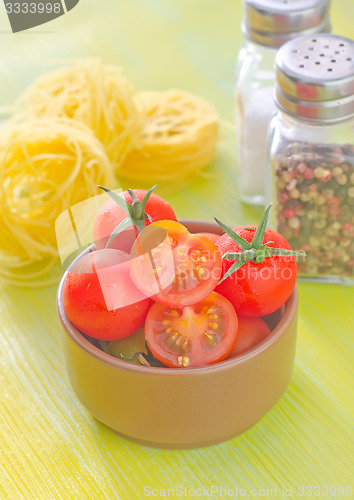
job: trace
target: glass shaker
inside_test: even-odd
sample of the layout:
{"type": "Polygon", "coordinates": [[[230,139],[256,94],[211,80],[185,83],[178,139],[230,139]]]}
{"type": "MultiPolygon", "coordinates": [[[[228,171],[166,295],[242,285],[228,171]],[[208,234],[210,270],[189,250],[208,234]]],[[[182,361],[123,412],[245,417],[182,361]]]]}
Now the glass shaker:
{"type": "Polygon", "coordinates": [[[273,95],[275,81],[274,62],[277,49],[287,41],[299,35],[310,33],[330,31],[329,14],[330,0],[244,0],[244,10],[245,14],[242,29],[245,41],[240,51],[237,64],[235,93],[236,103],[236,118],[238,169],[240,196],[243,201],[253,204],[264,204],[266,171],[267,145],[267,133],[270,120],[275,110],[273,95]]]}
{"type": "Polygon", "coordinates": [[[273,209],[274,227],[286,238],[294,249],[306,251],[306,257],[298,263],[298,273],[306,279],[353,284],[354,268],[354,41],[337,35],[319,34],[302,36],[281,46],[276,57],[276,81],[275,101],[278,110],[271,123],[270,132],[270,159],[272,170],[272,179],[269,184],[269,196],[277,205],[273,209]]]}

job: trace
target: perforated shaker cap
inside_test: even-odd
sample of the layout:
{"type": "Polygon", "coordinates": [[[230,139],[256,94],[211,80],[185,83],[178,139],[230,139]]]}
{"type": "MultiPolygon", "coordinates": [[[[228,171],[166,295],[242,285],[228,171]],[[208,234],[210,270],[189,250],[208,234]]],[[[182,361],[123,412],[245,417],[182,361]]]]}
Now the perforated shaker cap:
{"type": "Polygon", "coordinates": [[[244,4],[244,21],[242,25],[242,29],[244,36],[259,44],[269,47],[277,48],[297,36],[321,32],[330,32],[329,10],[330,4],[330,0],[243,0],[244,4]]]}
{"type": "Polygon", "coordinates": [[[275,99],[277,106],[292,115],[305,118],[311,121],[327,122],[341,120],[354,115],[354,41],[347,38],[331,34],[318,34],[314,36],[306,35],[288,42],[279,49],[276,56],[276,86],[275,99]]]}

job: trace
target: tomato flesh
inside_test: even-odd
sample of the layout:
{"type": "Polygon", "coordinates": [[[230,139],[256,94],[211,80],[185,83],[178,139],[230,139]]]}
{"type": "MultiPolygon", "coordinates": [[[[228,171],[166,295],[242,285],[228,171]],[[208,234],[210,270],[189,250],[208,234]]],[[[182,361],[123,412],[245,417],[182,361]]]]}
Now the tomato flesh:
{"type": "Polygon", "coordinates": [[[86,254],[75,263],[65,279],[63,290],[63,302],[66,313],[71,322],[83,333],[93,338],[105,340],[114,340],[127,337],[143,326],[146,315],[151,305],[150,299],[146,298],[130,279],[129,255],[115,249],[103,249],[86,254]]]}
{"type": "Polygon", "coordinates": [[[131,254],[131,275],[135,284],[146,296],[150,296],[156,301],[172,307],[184,307],[199,302],[212,292],[220,278],[222,267],[221,256],[216,247],[208,238],[197,234],[190,234],[186,227],[175,221],[158,221],[145,228],[139,236],[138,240],[134,243],[131,254]]]}
{"type": "Polygon", "coordinates": [[[152,306],[147,316],[145,326],[145,333],[148,345],[154,356],[167,366],[180,368],[187,367],[195,367],[214,363],[225,359],[235,344],[238,328],[238,319],[234,309],[227,299],[213,291],[208,297],[196,304],[188,306],[182,309],[172,308],[162,304],[156,303],[152,306]]]}

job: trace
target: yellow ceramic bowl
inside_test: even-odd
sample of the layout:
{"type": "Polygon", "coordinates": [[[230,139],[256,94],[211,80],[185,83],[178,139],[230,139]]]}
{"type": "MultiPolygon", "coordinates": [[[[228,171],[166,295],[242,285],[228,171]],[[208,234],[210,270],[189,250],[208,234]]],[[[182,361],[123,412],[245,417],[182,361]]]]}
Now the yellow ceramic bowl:
{"type": "MultiPolygon", "coordinates": [[[[69,320],[64,311],[62,296],[65,274],[58,289],[58,310],[64,333],[64,350],[68,372],[73,387],[80,401],[96,418],[123,436],[147,445],[169,448],[193,448],[219,443],[240,434],[258,422],[277,402],[289,384],[293,368],[296,340],[298,295],[296,289],[283,308],[266,319],[273,332],[253,349],[235,358],[204,367],[179,369],[142,366],[123,361],[107,354],[91,344],[69,320]]],[[[215,223],[192,221],[181,221],[193,232],[209,232],[220,233],[220,228],[215,223]]]]}

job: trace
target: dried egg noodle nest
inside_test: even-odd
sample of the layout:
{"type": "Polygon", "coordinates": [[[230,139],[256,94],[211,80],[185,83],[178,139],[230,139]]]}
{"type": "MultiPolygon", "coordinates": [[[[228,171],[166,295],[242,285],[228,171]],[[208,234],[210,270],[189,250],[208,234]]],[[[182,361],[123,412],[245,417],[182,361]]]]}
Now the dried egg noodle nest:
{"type": "Polygon", "coordinates": [[[77,203],[98,194],[97,184],[114,186],[115,182],[111,164],[103,147],[91,130],[74,120],[62,119],[40,119],[17,123],[14,119],[0,130],[0,275],[12,283],[27,286],[34,286],[27,281],[35,279],[47,272],[57,259],[58,253],[55,231],[55,221],[61,213],[77,203]],[[42,262],[37,271],[31,271],[31,265],[42,262]]]}
{"type": "Polygon", "coordinates": [[[141,146],[128,154],[125,161],[117,170],[118,177],[125,178],[133,181],[166,182],[182,179],[198,171],[204,167],[213,159],[218,138],[218,117],[213,107],[201,98],[190,93],[178,90],[170,90],[161,92],[144,91],[136,94],[136,101],[144,120],[140,140],[141,146]]]}
{"type": "Polygon", "coordinates": [[[133,91],[130,84],[122,74],[121,68],[111,65],[104,65],[99,59],[89,58],[44,75],[32,84],[18,103],[28,117],[65,117],[77,120],[91,128],[104,146],[113,165],[117,168],[123,161],[126,155],[136,144],[141,126],[140,117],[133,99],[133,91]]]}

